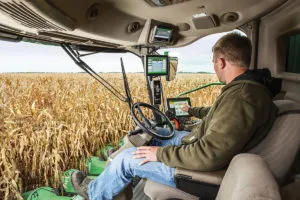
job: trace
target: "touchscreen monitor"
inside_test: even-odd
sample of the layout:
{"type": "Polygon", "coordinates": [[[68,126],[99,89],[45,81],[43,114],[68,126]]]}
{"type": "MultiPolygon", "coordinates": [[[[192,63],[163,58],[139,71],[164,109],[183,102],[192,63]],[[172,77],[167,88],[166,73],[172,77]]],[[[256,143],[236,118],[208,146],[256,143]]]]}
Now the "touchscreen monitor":
{"type": "Polygon", "coordinates": [[[190,105],[188,106],[191,106],[190,100],[191,99],[187,97],[185,98],[169,98],[167,99],[167,103],[168,109],[175,109],[175,113],[176,117],[188,117],[191,115],[187,112],[185,112],[180,109],[184,106],[184,104],[190,105]]]}
{"type": "Polygon", "coordinates": [[[146,75],[149,76],[157,76],[168,75],[169,73],[169,63],[168,56],[164,55],[146,55],[146,75]]]}

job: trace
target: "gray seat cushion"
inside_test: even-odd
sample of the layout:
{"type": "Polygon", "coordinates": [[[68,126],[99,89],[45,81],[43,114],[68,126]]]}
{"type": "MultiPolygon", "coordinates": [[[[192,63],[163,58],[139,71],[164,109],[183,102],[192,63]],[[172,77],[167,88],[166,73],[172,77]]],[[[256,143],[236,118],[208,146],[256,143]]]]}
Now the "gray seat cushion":
{"type": "Polygon", "coordinates": [[[219,200],[277,200],[281,199],[278,186],[267,164],[260,156],[252,154],[239,154],[233,158],[230,164],[222,182],[216,199],[219,200]]]}
{"type": "Polygon", "coordinates": [[[274,102],[279,109],[279,115],[275,121],[273,126],[269,133],[263,141],[251,150],[248,152],[260,155],[269,165],[274,175],[279,182],[283,181],[291,167],[299,149],[300,143],[300,105],[293,101],[289,100],[279,100],[274,102]]]}

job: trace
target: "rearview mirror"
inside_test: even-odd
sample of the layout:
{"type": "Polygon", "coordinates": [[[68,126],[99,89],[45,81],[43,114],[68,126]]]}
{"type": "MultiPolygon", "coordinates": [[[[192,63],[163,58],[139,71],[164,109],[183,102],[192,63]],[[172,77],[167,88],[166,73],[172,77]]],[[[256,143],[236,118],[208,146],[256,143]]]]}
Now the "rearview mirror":
{"type": "Polygon", "coordinates": [[[169,57],[169,74],[170,75],[166,76],[166,80],[169,81],[170,81],[174,80],[176,75],[178,63],[178,58],[176,57],[169,57]]]}

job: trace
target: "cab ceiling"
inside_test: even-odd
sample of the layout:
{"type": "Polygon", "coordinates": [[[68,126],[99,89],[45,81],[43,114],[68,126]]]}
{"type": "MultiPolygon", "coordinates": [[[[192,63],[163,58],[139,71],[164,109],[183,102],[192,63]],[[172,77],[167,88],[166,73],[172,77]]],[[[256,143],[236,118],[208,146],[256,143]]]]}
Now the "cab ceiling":
{"type": "Polygon", "coordinates": [[[166,0],[164,1],[154,0],[49,0],[0,0],[0,27],[1,29],[36,38],[42,38],[50,40],[59,41],[95,46],[104,46],[117,48],[121,48],[139,45],[149,45],[148,42],[151,20],[156,20],[160,22],[172,24],[179,27],[179,33],[180,37],[174,47],[186,45],[206,35],[221,32],[232,30],[248,22],[269,12],[285,2],[287,0],[229,0],[225,1],[215,0],[166,0]],[[204,14],[214,17],[217,26],[208,28],[202,28],[193,17],[196,14],[204,14]],[[224,21],[223,16],[227,13],[236,13],[238,18],[234,22],[224,21]],[[165,2],[166,4],[160,6],[158,2],[165,2]]]}

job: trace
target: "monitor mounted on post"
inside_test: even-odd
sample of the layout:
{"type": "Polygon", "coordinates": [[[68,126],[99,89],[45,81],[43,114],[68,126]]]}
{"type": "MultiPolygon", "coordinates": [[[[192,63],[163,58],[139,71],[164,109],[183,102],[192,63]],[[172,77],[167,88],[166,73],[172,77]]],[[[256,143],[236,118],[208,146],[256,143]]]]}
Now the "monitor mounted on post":
{"type": "Polygon", "coordinates": [[[187,112],[182,111],[181,109],[185,104],[189,106],[191,106],[191,102],[189,97],[186,97],[182,98],[169,98],[167,99],[167,103],[168,109],[174,109],[175,111],[175,117],[190,117],[190,114],[187,112]]]}
{"type": "Polygon", "coordinates": [[[169,59],[167,55],[146,55],[146,61],[145,59],[146,69],[146,76],[165,76],[169,75],[169,59]]]}

